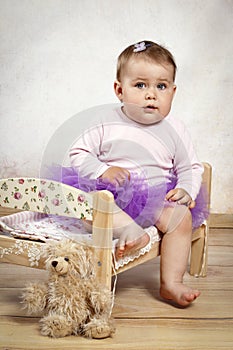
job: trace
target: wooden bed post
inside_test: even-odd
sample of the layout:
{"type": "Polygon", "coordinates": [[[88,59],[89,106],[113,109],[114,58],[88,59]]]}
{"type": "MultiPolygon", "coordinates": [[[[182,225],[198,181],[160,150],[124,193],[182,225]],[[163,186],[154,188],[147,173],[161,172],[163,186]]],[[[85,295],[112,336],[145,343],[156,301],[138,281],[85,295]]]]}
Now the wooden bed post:
{"type": "MultiPolygon", "coordinates": [[[[193,234],[191,253],[190,264],[190,274],[196,277],[205,277],[207,273],[208,249],[208,245],[209,223],[209,219],[207,219],[207,222],[199,227],[193,234]]],[[[207,163],[203,163],[204,167],[203,179],[203,183],[205,184],[207,191],[209,206],[210,208],[211,185],[212,173],[212,169],[211,165],[207,163]]]]}
{"type": "Polygon", "coordinates": [[[93,193],[93,224],[92,228],[93,240],[93,246],[95,247],[95,251],[97,262],[97,278],[101,283],[105,285],[111,290],[112,263],[112,227],[113,207],[114,199],[113,195],[109,191],[104,190],[93,193]]]}

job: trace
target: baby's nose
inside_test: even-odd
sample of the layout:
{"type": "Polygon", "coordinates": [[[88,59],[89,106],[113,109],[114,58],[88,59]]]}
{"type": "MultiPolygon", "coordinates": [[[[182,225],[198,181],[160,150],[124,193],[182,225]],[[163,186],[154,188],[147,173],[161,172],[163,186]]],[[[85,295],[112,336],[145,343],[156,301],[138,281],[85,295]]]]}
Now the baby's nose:
{"type": "Polygon", "coordinates": [[[56,267],[58,263],[58,261],[52,261],[51,263],[53,267],[56,267]]]}
{"type": "Polygon", "coordinates": [[[152,88],[150,89],[148,89],[146,93],[146,98],[149,99],[156,99],[156,93],[154,89],[152,88]]]}

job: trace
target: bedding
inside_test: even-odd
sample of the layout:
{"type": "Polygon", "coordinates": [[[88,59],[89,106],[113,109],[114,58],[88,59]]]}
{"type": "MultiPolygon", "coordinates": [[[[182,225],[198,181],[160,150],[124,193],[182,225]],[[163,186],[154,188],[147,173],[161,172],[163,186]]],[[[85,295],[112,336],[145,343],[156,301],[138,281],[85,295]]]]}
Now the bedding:
{"type": "MultiPolygon", "coordinates": [[[[74,218],[27,211],[21,212],[0,218],[0,227],[1,235],[12,239],[7,241],[11,243],[9,247],[3,247],[1,241],[0,246],[0,259],[10,255],[22,255],[28,259],[29,266],[33,267],[37,267],[41,265],[43,260],[43,244],[51,240],[60,240],[66,238],[73,239],[81,243],[92,245],[92,235],[85,228],[83,224],[83,220],[74,218]],[[42,244],[34,244],[39,242],[42,244]]],[[[153,226],[145,229],[150,237],[150,242],[143,248],[139,250],[132,255],[129,255],[117,261],[113,258],[115,271],[116,270],[150,251],[152,245],[160,240],[160,237],[156,228],[153,226]]],[[[112,245],[112,249],[113,257],[118,240],[113,240],[112,245]]]]}

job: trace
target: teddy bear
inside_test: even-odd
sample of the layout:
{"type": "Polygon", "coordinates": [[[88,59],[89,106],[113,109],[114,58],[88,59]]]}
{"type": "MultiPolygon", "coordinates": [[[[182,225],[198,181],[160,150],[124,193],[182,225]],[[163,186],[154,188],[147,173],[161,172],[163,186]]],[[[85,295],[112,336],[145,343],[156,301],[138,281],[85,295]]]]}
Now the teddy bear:
{"type": "Polygon", "coordinates": [[[114,334],[115,329],[111,313],[113,302],[113,296],[110,290],[96,281],[95,275],[94,252],[93,247],[67,239],[52,243],[45,243],[46,270],[48,270],[48,283],[31,283],[25,286],[22,296],[22,302],[24,306],[30,314],[43,312],[43,317],[39,320],[41,334],[45,336],[56,337],[62,337],[70,335],[81,335],[85,337],[98,339],[110,337],[114,334]]]}

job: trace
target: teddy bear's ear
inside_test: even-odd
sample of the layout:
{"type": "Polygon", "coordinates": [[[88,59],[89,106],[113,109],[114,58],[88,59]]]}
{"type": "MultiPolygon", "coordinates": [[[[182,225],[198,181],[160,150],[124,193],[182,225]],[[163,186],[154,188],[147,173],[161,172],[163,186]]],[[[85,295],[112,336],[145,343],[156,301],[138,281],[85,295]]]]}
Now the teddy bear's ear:
{"type": "Polygon", "coordinates": [[[58,255],[62,254],[65,249],[68,253],[74,245],[74,243],[68,240],[64,240],[58,241],[52,240],[48,242],[43,246],[43,250],[42,254],[44,258],[45,257],[49,259],[50,257],[54,257],[54,255],[58,255]]]}
{"type": "Polygon", "coordinates": [[[46,258],[54,255],[55,250],[56,246],[56,243],[58,242],[50,241],[52,242],[48,242],[43,245],[42,252],[42,256],[46,258]]]}

